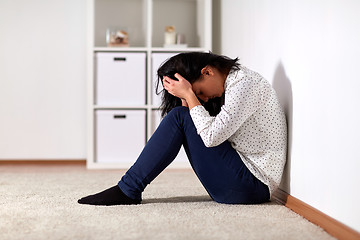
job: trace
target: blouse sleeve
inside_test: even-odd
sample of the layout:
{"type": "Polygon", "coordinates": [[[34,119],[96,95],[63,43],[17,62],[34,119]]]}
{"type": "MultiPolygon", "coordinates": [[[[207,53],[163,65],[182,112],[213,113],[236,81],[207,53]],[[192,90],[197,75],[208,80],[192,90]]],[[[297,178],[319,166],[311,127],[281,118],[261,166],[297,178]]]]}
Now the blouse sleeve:
{"type": "Polygon", "coordinates": [[[209,115],[208,111],[203,106],[199,105],[191,109],[190,113],[198,133],[201,137],[206,147],[211,147],[216,146],[222,143],[231,137],[251,115],[261,107],[263,103],[262,94],[263,90],[261,86],[261,83],[250,78],[243,77],[238,81],[234,81],[226,86],[225,93],[225,103],[221,108],[219,114],[214,117],[209,115]]]}

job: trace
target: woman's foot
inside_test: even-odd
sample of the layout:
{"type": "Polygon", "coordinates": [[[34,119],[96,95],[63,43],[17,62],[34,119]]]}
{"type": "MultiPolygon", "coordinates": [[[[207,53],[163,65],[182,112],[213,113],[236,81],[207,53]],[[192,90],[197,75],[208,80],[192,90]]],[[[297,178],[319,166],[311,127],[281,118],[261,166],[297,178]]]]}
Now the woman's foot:
{"type": "Polygon", "coordinates": [[[82,204],[97,205],[104,205],[108,206],[113,205],[125,205],[140,204],[141,201],[132,199],[125,195],[117,185],[99,193],[82,198],[78,200],[78,203],[82,204]]]}

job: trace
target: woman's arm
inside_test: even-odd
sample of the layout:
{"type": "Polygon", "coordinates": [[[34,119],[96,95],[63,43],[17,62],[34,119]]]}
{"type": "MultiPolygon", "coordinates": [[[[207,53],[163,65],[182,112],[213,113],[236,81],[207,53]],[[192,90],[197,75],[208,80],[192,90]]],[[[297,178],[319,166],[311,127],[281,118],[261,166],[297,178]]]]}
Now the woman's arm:
{"type": "Polygon", "coordinates": [[[198,133],[207,147],[211,147],[219,145],[231,137],[234,133],[238,131],[245,121],[255,112],[264,105],[267,100],[261,96],[270,90],[259,81],[240,74],[235,74],[229,78],[231,78],[225,90],[225,104],[221,107],[221,111],[214,117],[209,115],[208,111],[202,106],[197,106],[190,111],[191,116],[198,133]]]}

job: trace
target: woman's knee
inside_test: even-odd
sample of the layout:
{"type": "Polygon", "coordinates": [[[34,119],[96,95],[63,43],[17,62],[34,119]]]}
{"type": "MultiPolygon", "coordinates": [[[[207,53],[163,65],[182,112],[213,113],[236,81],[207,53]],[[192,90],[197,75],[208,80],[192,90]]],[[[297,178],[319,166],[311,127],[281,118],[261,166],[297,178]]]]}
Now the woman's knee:
{"type": "Polygon", "coordinates": [[[174,108],[167,114],[182,114],[189,113],[189,111],[188,107],[182,106],[178,106],[174,108]]]}

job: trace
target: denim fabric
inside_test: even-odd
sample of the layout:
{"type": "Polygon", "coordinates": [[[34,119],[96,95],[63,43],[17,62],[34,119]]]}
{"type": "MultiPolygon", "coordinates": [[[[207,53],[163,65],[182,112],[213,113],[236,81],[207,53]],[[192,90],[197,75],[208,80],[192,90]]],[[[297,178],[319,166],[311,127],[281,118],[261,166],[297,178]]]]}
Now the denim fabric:
{"type": "Polygon", "coordinates": [[[220,203],[237,204],[251,204],[260,203],[268,201],[270,196],[268,187],[255,177],[251,173],[244,164],[239,155],[232,147],[230,143],[227,141],[215,147],[206,147],[197,132],[189,113],[189,109],[185,107],[176,107],[168,113],[146,145],[134,164],[126,173],[119,182],[118,185],[125,194],[131,198],[141,200],[141,194],[147,185],[159,175],[176,157],[182,145],[183,145],[191,165],[194,171],[205,188],[213,200],[220,203]]]}

